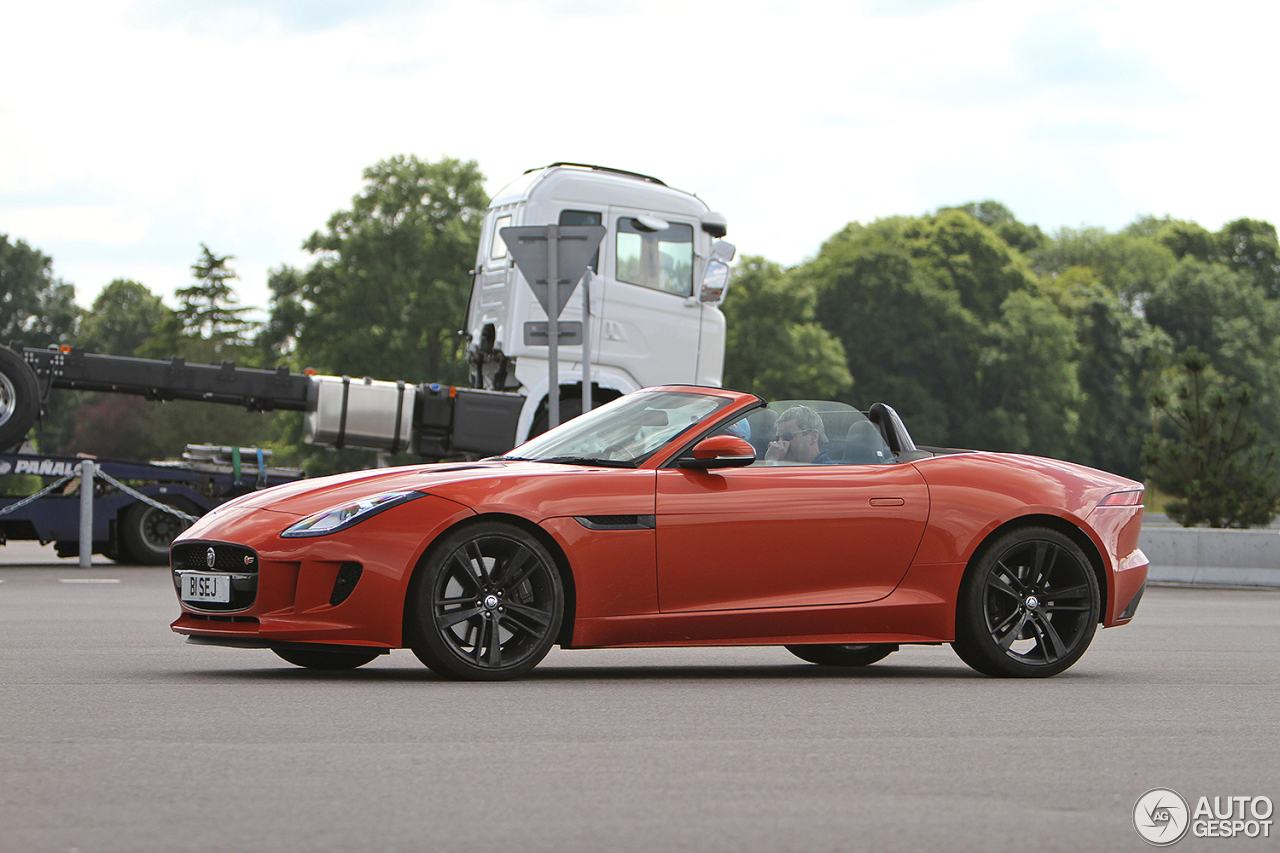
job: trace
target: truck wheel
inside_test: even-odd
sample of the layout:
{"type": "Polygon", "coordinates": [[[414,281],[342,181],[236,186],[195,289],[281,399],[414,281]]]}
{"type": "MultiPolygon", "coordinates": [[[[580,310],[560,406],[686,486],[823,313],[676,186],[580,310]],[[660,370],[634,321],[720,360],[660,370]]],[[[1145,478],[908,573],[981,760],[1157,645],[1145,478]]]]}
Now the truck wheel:
{"type": "MultiPolygon", "coordinates": [[[[582,400],[578,398],[562,398],[559,405],[560,414],[559,423],[562,424],[582,414],[582,400]]],[[[549,429],[549,413],[544,411],[535,420],[528,437],[532,438],[545,432],[549,429]]]]}
{"type": "MultiPolygon", "coordinates": [[[[144,565],[166,565],[169,560],[169,547],[176,536],[190,526],[190,522],[141,502],[135,502],[125,511],[120,532],[122,559],[144,565]]],[[[200,514],[200,510],[183,498],[172,498],[162,501],[181,511],[194,515],[200,514]]]]}
{"type": "Polygon", "coordinates": [[[16,353],[6,347],[0,346],[0,449],[8,449],[20,444],[38,417],[39,411],[39,389],[37,380],[29,365],[16,353]]]}

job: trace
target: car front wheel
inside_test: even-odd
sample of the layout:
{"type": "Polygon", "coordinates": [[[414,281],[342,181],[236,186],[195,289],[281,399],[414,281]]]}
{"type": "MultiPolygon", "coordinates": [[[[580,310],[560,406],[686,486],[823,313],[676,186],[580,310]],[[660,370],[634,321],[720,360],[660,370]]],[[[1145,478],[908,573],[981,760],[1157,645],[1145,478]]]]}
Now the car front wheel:
{"type": "Polygon", "coordinates": [[[465,526],[445,536],[415,574],[409,590],[406,625],[410,647],[425,665],[442,677],[466,680],[505,680],[526,674],[543,659],[557,638],[564,612],[563,584],[553,558],[535,537],[518,527],[497,521],[465,526]]]}
{"type": "Polygon", "coordinates": [[[962,582],[957,605],[955,652],[972,668],[987,675],[1006,677],[1044,677],[1058,674],[1073,665],[1087,649],[1095,633],[1100,611],[1099,586],[1091,564],[1081,548],[1060,532],[1051,529],[1032,527],[1010,531],[992,542],[970,568],[962,582]]]}

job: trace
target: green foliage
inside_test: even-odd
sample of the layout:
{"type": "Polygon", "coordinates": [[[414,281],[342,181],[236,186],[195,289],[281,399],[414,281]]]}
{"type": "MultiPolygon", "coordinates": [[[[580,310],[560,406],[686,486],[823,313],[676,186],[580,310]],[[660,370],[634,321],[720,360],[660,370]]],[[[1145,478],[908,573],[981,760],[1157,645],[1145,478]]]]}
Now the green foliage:
{"type": "Polygon", "coordinates": [[[271,363],[271,359],[264,359],[259,348],[248,340],[253,326],[242,318],[249,308],[237,307],[238,300],[230,283],[239,276],[230,266],[233,255],[216,256],[202,242],[200,258],[191,266],[194,282],[191,286],[174,291],[181,301],[178,310],[166,313],[147,339],[137,350],[141,357],[165,359],[176,356],[193,363],[215,364],[225,361],[232,361],[243,366],[259,366],[271,363]]]}
{"type": "Polygon", "coordinates": [[[792,273],[818,293],[818,318],[843,343],[862,408],[881,400],[895,406],[907,420],[917,441],[932,444],[1035,452],[1061,456],[1071,451],[1077,426],[1076,407],[1081,392],[1074,374],[1075,333],[1069,321],[1040,289],[1022,257],[986,225],[963,210],[952,209],[931,217],[886,219],[867,225],[851,224],[828,241],[815,259],[792,273]]]}
{"type": "Polygon", "coordinates": [[[788,279],[780,266],[761,257],[748,256],[740,259],[725,307],[727,327],[725,386],[750,391],[768,399],[838,399],[847,394],[852,385],[844,350],[839,341],[815,322],[816,295],[810,286],[788,279]]]}
{"type": "Polygon", "coordinates": [[[200,243],[201,255],[191,268],[195,283],[189,287],[177,289],[175,293],[181,302],[177,313],[187,334],[232,345],[241,343],[248,326],[242,317],[249,308],[235,306],[238,300],[230,283],[239,277],[228,263],[235,258],[231,255],[215,256],[204,243],[200,243]]]}
{"type": "Polygon", "coordinates": [[[1218,242],[1213,233],[1195,223],[1178,220],[1165,220],[1153,230],[1153,234],[1158,241],[1171,251],[1178,260],[1189,258],[1206,262],[1218,261],[1218,242]]]}
{"type": "Polygon", "coordinates": [[[1192,348],[1185,353],[1168,391],[1158,392],[1152,400],[1161,417],[1146,449],[1149,477],[1156,487],[1174,497],[1164,507],[1171,518],[1188,527],[1203,523],[1216,528],[1267,525],[1280,511],[1280,472],[1276,465],[1276,449],[1260,446],[1261,429],[1247,417],[1253,395],[1249,386],[1223,379],[1212,370],[1208,357],[1192,348]]]}
{"type": "Polygon", "coordinates": [[[96,298],[89,313],[83,319],[75,343],[87,351],[111,355],[134,356],[153,334],[158,326],[173,316],[174,312],[163,304],[162,300],[142,284],[132,280],[116,279],[106,286],[96,298]]]}
{"type": "Polygon", "coordinates": [[[1078,435],[1073,460],[1139,480],[1143,474],[1142,454],[1150,423],[1150,392],[1172,349],[1168,336],[1125,308],[1119,296],[1098,282],[1091,268],[1075,266],[1053,280],[1059,304],[1073,326],[1076,339],[1077,377],[1080,389],[1078,401],[1078,435]]]}
{"type": "Polygon", "coordinates": [[[1030,254],[1029,259],[1040,275],[1052,278],[1062,274],[1074,267],[1089,268],[1098,281],[1120,297],[1126,308],[1136,305],[1162,281],[1176,261],[1174,255],[1167,246],[1151,236],[1129,231],[1112,234],[1100,228],[1064,229],[1051,240],[1030,254]]]}
{"type": "Polygon", "coordinates": [[[74,334],[83,311],[74,303],[74,287],[54,278],[52,274],[52,259],[20,240],[11,243],[7,235],[0,234],[0,343],[20,342],[29,347],[41,348],[53,344],[65,343],[74,334]]]}
{"type": "Polygon", "coordinates": [[[942,208],[939,212],[957,210],[967,213],[993,230],[1009,247],[1025,254],[1031,252],[1044,245],[1049,240],[1038,226],[1025,224],[1019,221],[1007,207],[993,200],[981,201],[954,208],[942,208]]]}
{"type": "Polygon", "coordinates": [[[1246,218],[1227,223],[1219,233],[1218,238],[1220,250],[1224,261],[1231,269],[1244,274],[1268,297],[1274,299],[1280,297],[1280,248],[1275,227],[1270,223],[1246,218]]]}
{"type": "Polygon", "coordinates": [[[325,232],[314,233],[303,246],[318,259],[305,273],[285,268],[272,272],[272,313],[263,343],[288,351],[295,364],[329,372],[423,381],[458,382],[467,377],[458,334],[464,323],[473,260],[488,199],[482,188],[483,177],[474,161],[443,160],[433,163],[399,155],[365,170],[365,190],[353,199],[353,208],[333,214],[325,232]]]}
{"type": "Polygon", "coordinates": [[[1269,441],[1280,441],[1280,385],[1275,374],[1275,366],[1280,360],[1280,302],[1267,298],[1261,289],[1253,286],[1247,272],[1233,270],[1221,263],[1206,263],[1188,258],[1177,264],[1166,279],[1144,303],[1144,313],[1149,323],[1169,336],[1176,354],[1193,349],[1204,354],[1217,372],[1254,389],[1253,411],[1269,441]]]}
{"type": "Polygon", "coordinates": [[[974,424],[981,435],[998,437],[1002,448],[1060,458],[1073,457],[1082,397],[1076,371],[1078,345],[1073,324],[1049,299],[1026,289],[1012,292],[1001,307],[1001,318],[988,328],[982,363],[983,404],[974,424]]]}

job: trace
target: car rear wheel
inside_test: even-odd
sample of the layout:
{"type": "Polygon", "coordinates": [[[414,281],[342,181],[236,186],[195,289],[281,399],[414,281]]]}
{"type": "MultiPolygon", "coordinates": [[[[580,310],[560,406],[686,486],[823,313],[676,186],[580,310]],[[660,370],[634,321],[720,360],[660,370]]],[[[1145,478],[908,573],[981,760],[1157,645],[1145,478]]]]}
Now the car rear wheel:
{"type": "Polygon", "coordinates": [[[786,649],[804,661],[820,665],[848,667],[869,665],[877,662],[899,649],[897,644],[833,644],[829,645],[786,645],[786,649]]]}
{"type": "Polygon", "coordinates": [[[537,539],[519,527],[501,522],[487,522],[461,528],[443,539],[419,568],[408,592],[406,628],[411,649],[428,668],[444,677],[467,680],[505,680],[526,674],[542,660],[556,640],[564,612],[563,584],[553,558],[537,539]]]}
{"type": "Polygon", "coordinates": [[[299,649],[285,649],[277,648],[273,650],[276,655],[291,664],[310,669],[333,671],[338,671],[354,669],[370,662],[379,656],[381,652],[357,649],[350,652],[342,651],[299,649]]]}
{"type": "Polygon", "coordinates": [[[972,668],[987,675],[1006,677],[1044,677],[1058,674],[1073,665],[1087,649],[1095,633],[1100,611],[1099,587],[1092,566],[1083,551],[1064,534],[1045,528],[1023,528],[1006,533],[987,546],[962,581],[957,607],[955,651],[972,668]]]}

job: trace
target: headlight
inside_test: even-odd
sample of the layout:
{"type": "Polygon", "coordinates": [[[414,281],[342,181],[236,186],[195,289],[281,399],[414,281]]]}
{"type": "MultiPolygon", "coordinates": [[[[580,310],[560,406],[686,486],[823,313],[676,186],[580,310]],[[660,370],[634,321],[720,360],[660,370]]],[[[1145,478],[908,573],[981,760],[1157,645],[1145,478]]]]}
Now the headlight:
{"type": "Polygon", "coordinates": [[[314,514],[290,526],[280,534],[284,538],[299,538],[320,536],[346,529],[390,508],[423,496],[426,493],[415,491],[384,493],[364,498],[314,514]]]}

